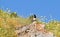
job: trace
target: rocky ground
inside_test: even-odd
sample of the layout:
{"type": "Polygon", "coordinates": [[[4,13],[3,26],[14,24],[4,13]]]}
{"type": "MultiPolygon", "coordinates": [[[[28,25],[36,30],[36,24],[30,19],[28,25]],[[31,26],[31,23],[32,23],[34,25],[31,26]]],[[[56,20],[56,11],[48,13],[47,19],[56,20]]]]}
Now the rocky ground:
{"type": "Polygon", "coordinates": [[[18,37],[55,37],[52,35],[54,34],[50,32],[46,32],[39,30],[37,30],[36,25],[37,24],[33,23],[32,24],[25,26],[21,27],[16,29],[16,33],[18,34],[18,37]]]}

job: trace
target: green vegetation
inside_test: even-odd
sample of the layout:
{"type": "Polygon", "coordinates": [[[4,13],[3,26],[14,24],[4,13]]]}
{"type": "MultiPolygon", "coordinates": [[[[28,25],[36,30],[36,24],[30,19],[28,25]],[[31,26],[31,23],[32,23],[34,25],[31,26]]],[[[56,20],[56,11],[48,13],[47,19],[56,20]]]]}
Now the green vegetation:
{"type": "MultiPolygon", "coordinates": [[[[31,16],[27,18],[23,18],[19,16],[18,16],[16,12],[13,12],[9,13],[2,10],[0,10],[0,37],[17,37],[17,36],[14,31],[15,31],[15,28],[19,26],[21,26],[28,25],[32,23],[33,16],[31,16]]],[[[45,28],[49,31],[53,32],[55,36],[56,34],[56,37],[60,37],[60,28],[59,30],[60,26],[60,21],[57,21],[53,20],[48,23],[47,24],[45,23],[43,24],[46,24],[46,27],[45,28]]],[[[42,21],[37,21],[39,20],[38,17],[36,21],[39,23],[43,23],[42,21]]]]}
{"type": "Polygon", "coordinates": [[[48,24],[47,22],[46,28],[47,30],[53,32],[56,37],[60,37],[60,22],[55,20],[50,21],[48,24]]]}
{"type": "Polygon", "coordinates": [[[9,13],[2,10],[0,10],[0,37],[17,37],[17,36],[14,31],[15,31],[15,28],[19,26],[27,25],[31,23],[29,19],[30,18],[24,18],[17,16],[17,13],[15,12],[9,13]]]}

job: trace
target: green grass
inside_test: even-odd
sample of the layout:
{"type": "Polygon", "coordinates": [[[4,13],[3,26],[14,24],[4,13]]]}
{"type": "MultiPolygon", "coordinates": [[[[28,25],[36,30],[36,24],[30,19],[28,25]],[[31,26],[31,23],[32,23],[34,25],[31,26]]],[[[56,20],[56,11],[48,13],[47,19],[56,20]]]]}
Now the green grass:
{"type": "Polygon", "coordinates": [[[55,20],[50,21],[48,24],[47,22],[46,28],[47,30],[53,32],[56,37],[60,37],[60,22],[55,20]]]}
{"type": "MultiPolygon", "coordinates": [[[[27,18],[23,18],[17,15],[17,13],[15,12],[8,13],[8,12],[1,10],[0,11],[0,37],[17,37],[17,36],[14,31],[15,31],[15,27],[21,25],[21,26],[28,25],[32,23],[32,20],[33,16],[31,16],[27,18]]],[[[41,21],[38,21],[38,17],[37,20],[38,23],[43,23],[47,25],[45,26],[46,30],[50,31],[54,33],[55,36],[56,34],[56,37],[60,37],[60,21],[53,20],[47,23],[47,24],[41,21]]]]}
{"type": "Polygon", "coordinates": [[[0,10],[0,37],[17,37],[16,33],[15,35],[15,30],[16,26],[22,25],[20,26],[22,26],[30,24],[31,22],[29,18],[23,18],[18,16],[17,13],[14,12],[10,13],[6,12],[2,10],[0,10]]]}

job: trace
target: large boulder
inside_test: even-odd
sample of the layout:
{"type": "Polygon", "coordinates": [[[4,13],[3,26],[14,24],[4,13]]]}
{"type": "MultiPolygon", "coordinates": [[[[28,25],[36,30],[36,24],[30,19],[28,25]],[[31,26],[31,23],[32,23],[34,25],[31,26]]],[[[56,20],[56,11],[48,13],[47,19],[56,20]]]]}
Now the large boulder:
{"type": "MultiPolygon", "coordinates": [[[[53,37],[53,33],[48,31],[48,32],[41,31],[36,29],[36,23],[33,23],[29,25],[26,25],[26,26],[21,27],[17,32],[18,32],[18,35],[19,37],[53,37]],[[18,31],[19,31],[19,32],[18,31]]],[[[43,28],[42,28],[43,29],[43,28]]]]}

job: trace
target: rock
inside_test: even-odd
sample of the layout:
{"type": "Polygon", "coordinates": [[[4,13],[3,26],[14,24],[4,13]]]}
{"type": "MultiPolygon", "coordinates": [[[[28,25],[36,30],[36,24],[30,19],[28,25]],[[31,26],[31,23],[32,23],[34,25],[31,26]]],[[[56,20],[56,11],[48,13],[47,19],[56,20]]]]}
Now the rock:
{"type": "Polygon", "coordinates": [[[34,24],[34,23],[30,24],[30,25],[24,26],[17,31],[20,34],[18,35],[19,37],[53,37],[53,33],[50,32],[47,32],[47,33],[42,31],[39,31],[36,29],[36,24],[34,24]],[[19,31],[19,32],[18,31],[19,31]]]}

